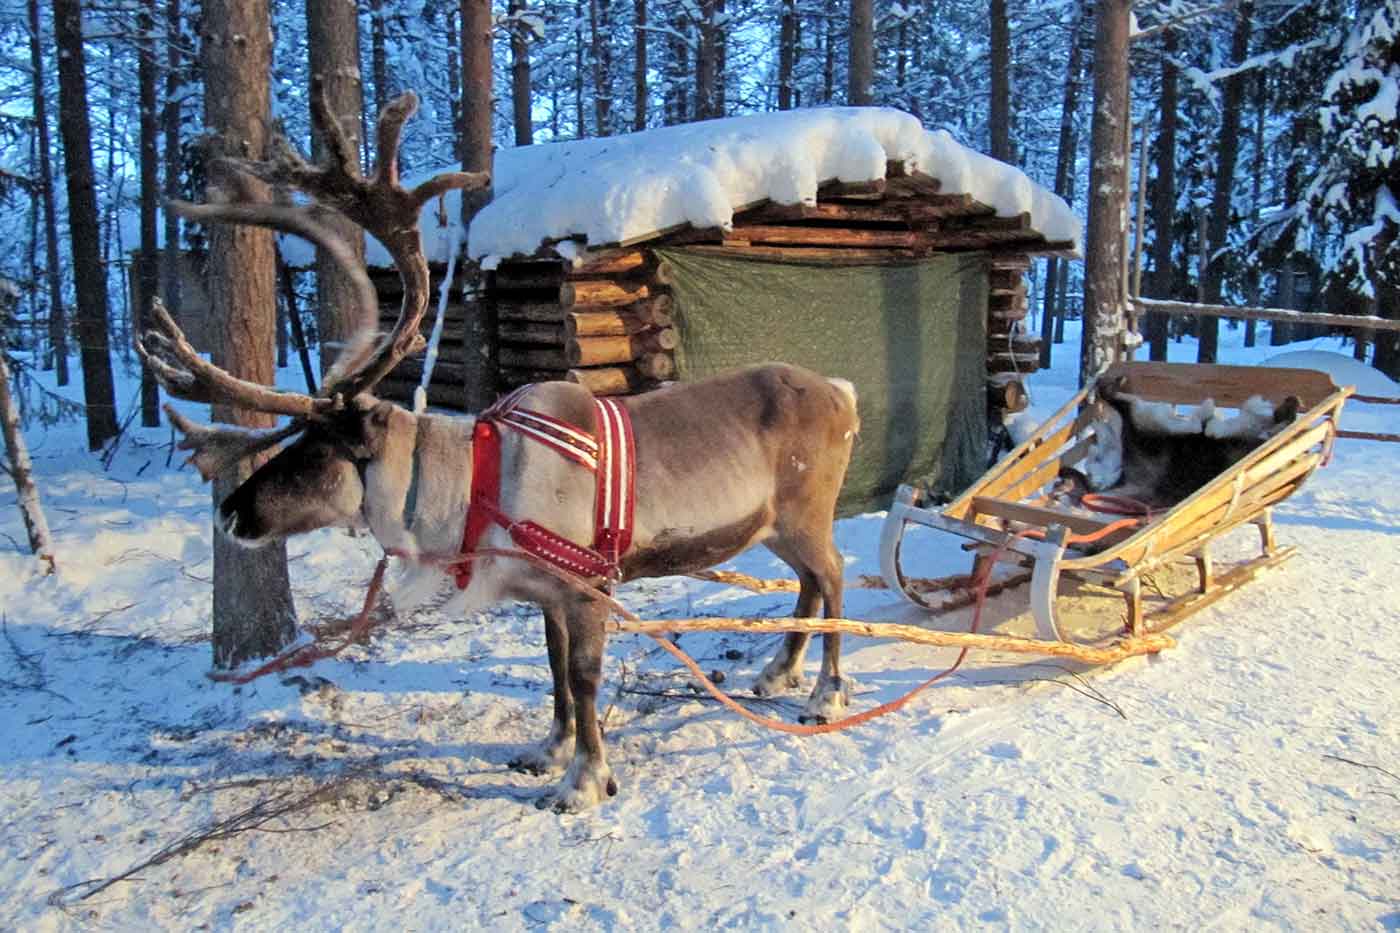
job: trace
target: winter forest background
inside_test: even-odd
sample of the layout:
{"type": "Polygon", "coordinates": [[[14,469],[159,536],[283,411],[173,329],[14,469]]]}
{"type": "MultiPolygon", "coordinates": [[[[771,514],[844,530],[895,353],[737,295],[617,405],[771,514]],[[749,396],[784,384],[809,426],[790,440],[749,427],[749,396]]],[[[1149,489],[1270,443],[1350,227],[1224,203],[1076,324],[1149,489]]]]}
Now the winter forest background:
{"type": "MultiPolygon", "coordinates": [[[[486,15],[482,2],[271,0],[271,120],[305,152],[312,148],[308,93],[314,56],[359,86],[363,129],[394,94],[413,88],[424,104],[406,131],[401,161],[407,175],[460,160],[470,142],[463,102],[489,97],[495,146],[527,145],[766,110],[860,103],[894,106],[1014,164],[1082,209],[1088,174],[1094,4],[1057,0],[513,0],[490,6],[492,75],[464,68],[462,19],[486,15]],[[872,34],[874,55],[867,63],[861,36],[872,34]]],[[[1143,293],[1153,297],[1395,316],[1400,313],[1396,147],[1400,6],[1395,0],[1172,1],[1135,3],[1131,61],[1134,160],[1146,125],[1148,185],[1143,293]]],[[[4,348],[26,419],[50,420],[84,413],[41,390],[30,372],[57,367],[60,385],[80,356],[91,444],[97,449],[144,400],[114,397],[109,366],[138,367],[131,345],[143,295],[158,292],[178,307],[179,288],[166,243],[202,255],[205,232],[159,210],[164,196],[204,199],[208,81],[200,44],[247,5],[173,0],[5,0],[0,6],[0,190],[7,232],[0,245],[4,348]]],[[[318,340],[314,272],[288,269],[279,289],[279,363],[318,340]]],[[[1081,265],[1049,262],[1032,269],[1038,328],[1051,337],[1055,318],[1079,314],[1081,265]]],[[[1363,334],[1355,349],[1391,375],[1400,374],[1400,351],[1390,337],[1371,344],[1363,334]]],[[[1154,316],[1148,327],[1154,358],[1164,352],[1167,322],[1154,316]]],[[[146,386],[145,418],[158,418],[154,385],[146,386]]],[[[1276,343],[1295,337],[1280,323],[1267,336],[1276,343]]]]}

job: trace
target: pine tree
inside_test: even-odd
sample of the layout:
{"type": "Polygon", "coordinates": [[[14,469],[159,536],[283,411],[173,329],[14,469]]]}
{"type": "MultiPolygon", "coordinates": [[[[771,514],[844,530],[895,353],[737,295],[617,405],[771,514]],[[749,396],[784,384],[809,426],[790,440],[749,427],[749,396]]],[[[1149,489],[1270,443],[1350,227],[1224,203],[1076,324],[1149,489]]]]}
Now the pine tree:
{"type": "MultiPolygon", "coordinates": [[[[1341,64],[1326,83],[1319,113],[1327,159],[1308,186],[1304,196],[1311,221],[1340,237],[1340,245],[1330,253],[1327,272],[1358,294],[1375,301],[1382,316],[1400,317],[1400,245],[1396,241],[1400,228],[1400,121],[1395,103],[1400,92],[1400,0],[1386,0],[1378,4],[1370,4],[1345,43],[1341,64]]],[[[1400,377],[1400,349],[1394,333],[1378,338],[1375,364],[1388,374],[1400,377]]]]}

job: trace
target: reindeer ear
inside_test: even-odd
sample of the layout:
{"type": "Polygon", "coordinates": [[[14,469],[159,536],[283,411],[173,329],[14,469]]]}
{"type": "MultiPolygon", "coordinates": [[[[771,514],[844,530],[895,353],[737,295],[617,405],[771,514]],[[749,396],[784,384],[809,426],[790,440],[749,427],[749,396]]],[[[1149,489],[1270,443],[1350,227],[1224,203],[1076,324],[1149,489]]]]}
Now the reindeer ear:
{"type": "Polygon", "coordinates": [[[389,432],[395,415],[401,409],[391,402],[374,400],[364,412],[362,423],[363,444],[369,456],[376,456],[382,451],[385,439],[389,432]]]}
{"type": "Polygon", "coordinates": [[[378,427],[384,427],[388,425],[393,414],[398,406],[389,401],[378,401],[370,411],[369,416],[371,423],[378,427]]]}

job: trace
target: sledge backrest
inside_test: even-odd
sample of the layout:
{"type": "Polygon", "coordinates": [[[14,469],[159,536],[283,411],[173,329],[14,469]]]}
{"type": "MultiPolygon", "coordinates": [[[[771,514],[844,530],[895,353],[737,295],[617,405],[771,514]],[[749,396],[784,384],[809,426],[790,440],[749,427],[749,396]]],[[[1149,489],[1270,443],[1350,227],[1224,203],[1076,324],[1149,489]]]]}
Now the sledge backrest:
{"type": "Polygon", "coordinates": [[[1339,390],[1325,372],[1309,369],[1153,362],[1130,362],[1113,365],[1105,375],[1112,377],[1122,374],[1127,380],[1122,391],[1147,400],[1175,404],[1199,404],[1209,397],[1218,407],[1239,408],[1251,397],[1260,396],[1277,406],[1289,396],[1297,396],[1304,410],[1311,408],[1339,390]]]}

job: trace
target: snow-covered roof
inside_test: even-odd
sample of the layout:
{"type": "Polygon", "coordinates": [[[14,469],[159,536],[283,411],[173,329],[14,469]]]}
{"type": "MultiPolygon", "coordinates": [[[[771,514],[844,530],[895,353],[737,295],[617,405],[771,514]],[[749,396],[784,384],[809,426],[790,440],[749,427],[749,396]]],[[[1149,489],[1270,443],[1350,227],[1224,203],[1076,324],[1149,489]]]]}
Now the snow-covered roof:
{"type": "Polygon", "coordinates": [[[831,181],[854,183],[884,179],[888,162],[902,163],[906,171],[938,178],[943,193],[965,193],[1007,217],[1029,213],[1031,226],[1049,241],[1081,245],[1081,222],[1061,198],[1033,182],[1018,169],[958,144],[947,131],[928,132],[914,116],[889,108],[824,108],[749,115],[660,128],[627,135],[500,150],[495,157],[495,199],[474,218],[467,243],[470,256],[491,263],[510,256],[535,254],[544,242],[580,237],[591,247],[634,240],[684,225],[729,228],[736,209],[767,201],[779,204],[815,203],[820,183],[831,181]]]}
{"type": "MultiPolygon", "coordinates": [[[[861,183],[885,179],[888,163],[901,163],[906,174],[922,174],[939,180],[941,194],[966,194],[1006,218],[1029,214],[1031,227],[1048,242],[1082,248],[1082,222],[1059,196],[1030,180],[1021,170],[960,145],[947,131],[926,131],[916,117],[891,108],[808,109],[717,119],[610,137],[501,149],[495,155],[494,199],[473,219],[468,236],[468,253],[489,267],[510,256],[530,256],[559,241],[581,241],[588,249],[642,239],[689,224],[698,228],[730,228],[737,210],[766,202],[783,205],[816,203],[819,186],[827,182],[861,183]]],[[[425,207],[422,218],[425,249],[432,261],[444,261],[451,247],[461,194],[452,191],[440,208],[437,199],[425,207]]],[[[295,266],[311,263],[311,245],[283,236],[284,257],[295,266]]],[[[388,253],[370,238],[366,261],[375,266],[389,265],[388,253]]],[[[559,252],[570,257],[578,247],[568,243],[559,252]]],[[[432,171],[404,183],[425,180],[432,171]]]]}

